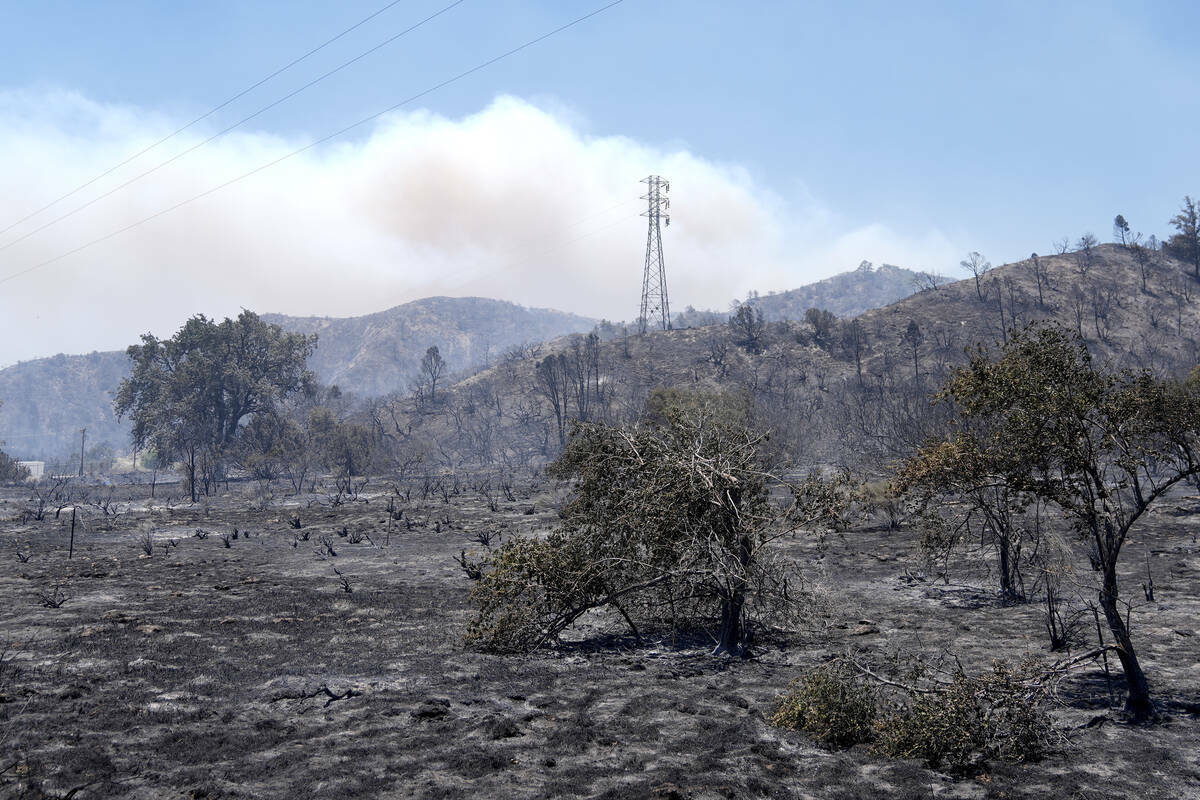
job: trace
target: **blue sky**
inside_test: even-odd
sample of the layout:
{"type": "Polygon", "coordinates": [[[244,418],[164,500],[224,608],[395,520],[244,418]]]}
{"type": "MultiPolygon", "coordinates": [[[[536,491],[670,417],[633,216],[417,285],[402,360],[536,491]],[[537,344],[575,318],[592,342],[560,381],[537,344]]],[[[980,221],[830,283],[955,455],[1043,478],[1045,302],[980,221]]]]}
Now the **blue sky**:
{"type": "MultiPolygon", "coordinates": [[[[717,306],[748,289],[785,289],[856,265],[860,257],[950,273],[966,250],[981,250],[997,264],[1050,249],[1052,240],[1091,231],[1106,240],[1118,211],[1138,230],[1161,235],[1184,193],[1200,193],[1195,145],[1200,119],[1199,5],[1190,3],[736,3],[628,0],[591,21],[424,98],[407,111],[428,110],[430,118],[459,124],[508,97],[553,118],[602,173],[604,154],[629,146],[607,169],[677,164],[676,213],[682,216],[699,191],[736,198],[709,213],[745,221],[714,252],[747,252],[747,263],[717,268],[698,255],[713,229],[683,228],[677,258],[666,240],[669,280],[680,274],[674,305],[717,306]],[[686,181],[694,161],[705,177],[686,181]]],[[[384,0],[329,2],[41,2],[6,7],[0,62],[0,137],[22,130],[62,149],[0,155],[10,177],[41,156],[69,166],[26,185],[5,186],[0,228],[75,184],[146,132],[170,130],[381,6],[384,0]]],[[[567,149],[536,181],[549,196],[596,192],[597,196],[529,235],[464,234],[469,254],[441,241],[394,241],[417,224],[411,219],[382,233],[330,229],[325,238],[356,237],[346,247],[368,261],[373,245],[388,251],[397,290],[354,302],[232,285],[190,311],[155,296],[133,264],[151,252],[162,282],[173,281],[171,248],[147,243],[138,231],[0,287],[0,312],[25,313],[38,325],[56,311],[28,301],[66,277],[108,270],[119,294],[141,301],[128,312],[43,344],[71,351],[118,346],[144,328],[176,325],[191,311],[226,314],[240,305],[296,313],[363,313],[429,292],[506,294],[506,299],[612,317],[628,316],[619,292],[589,309],[586,296],[528,270],[508,281],[479,281],[471,271],[442,284],[412,277],[480,256],[533,259],[549,274],[571,270],[576,247],[561,258],[539,255],[546,242],[563,241],[615,198],[571,171],[567,149]]],[[[242,168],[275,146],[299,145],[382,108],[602,4],[577,1],[468,0],[420,30],[263,116],[196,168],[200,174],[222,174],[218,152],[242,168]]],[[[195,133],[217,129],[450,2],[416,0],[398,5],[201,126],[195,133]]],[[[103,206],[152,213],[155,201],[186,196],[185,188],[139,191],[79,214],[53,232],[0,253],[0,272],[7,274],[128,219],[103,206]]],[[[632,221],[586,241],[626,236],[633,284],[640,274],[640,222],[632,221]]],[[[326,165],[346,147],[367,146],[380,130],[370,126],[314,155],[326,165]]],[[[438,210],[464,221],[495,207],[443,198],[438,210]]],[[[467,193],[495,182],[485,163],[455,173],[467,193]]],[[[35,345],[3,345],[0,363],[41,354],[35,345]]],[[[478,150],[492,128],[486,118],[462,146],[478,150]]],[[[261,244],[264,259],[289,262],[285,248],[272,255],[273,228],[261,244]]],[[[188,189],[204,189],[202,179],[180,172],[188,189]]],[[[295,173],[282,182],[292,194],[304,184],[295,173]]],[[[640,175],[629,172],[630,194],[636,197],[640,175]]],[[[502,183],[515,195],[533,190],[502,183]]],[[[312,227],[302,213],[292,225],[312,227]]]]}

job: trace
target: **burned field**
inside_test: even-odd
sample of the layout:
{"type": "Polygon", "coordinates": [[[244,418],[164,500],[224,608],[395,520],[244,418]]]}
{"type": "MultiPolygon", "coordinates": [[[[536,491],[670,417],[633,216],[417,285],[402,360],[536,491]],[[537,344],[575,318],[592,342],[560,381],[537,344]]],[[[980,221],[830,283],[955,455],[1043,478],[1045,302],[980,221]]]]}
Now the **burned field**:
{"type": "Polygon", "coordinates": [[[801,630],[760,637],[749,659],[714,658],[704,637],[632,639],[616,617],[591,616],[558,646],[526,655],[494,655],[467,648],[461,637],[473,612],[470,581],[455,558],[492,540],[544,533],[556,525],[563,489],[545,481],[502,496],[461,486],[440,496],[381,492],[332,504],[325,496],[269,497],[246,486],[196,504],[149,500],[141,488],[80,512],[70,559],[70,511],[30,520],[26,493],[10,488],[0,504],[0,588],[6,601],[0,620],[0,796],[29,798],[556,797],[1200,797],[1200,502],[1180,491],[1154,511],[1130,547],[1123,584],[1138,595],[1131,621],[1160,712],[1150,724],[1131,725],[1119,711],[1121,679],[1115,664],[1110,683],[1099,660],[1058,679],[1051,708],[1058,744],[1047,757],[1033,764],[985,763],[968,776],[951,777],[911,760],[891,760],[865,745],[830,752],[803,734],[769,725],[778,698],[792,680],[837,654],[850,653],[870,664],[893,653],[952,653],[972,670],[1031,654],[1051,663],[1039,606],[1002,604],[988,575],[963,570],[946,583],[931,574],[912,530],[869,523],[823,538],[800,535],[779,544],[820,598],[801,630]],[[1140,602],[1147,571],[1154,578],[1154,601],[1140,602]]]}

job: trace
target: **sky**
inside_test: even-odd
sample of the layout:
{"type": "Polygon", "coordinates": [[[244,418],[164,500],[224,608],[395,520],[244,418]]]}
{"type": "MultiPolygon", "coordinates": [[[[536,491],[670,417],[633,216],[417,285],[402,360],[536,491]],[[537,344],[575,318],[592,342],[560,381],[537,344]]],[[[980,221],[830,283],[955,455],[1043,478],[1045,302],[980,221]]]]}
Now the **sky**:
{"type": "Polygon", "coordinates": [[[636,317],[645,249],[641,178],[657,173],[671,180],[671,226],[663,232],[671,307],[724,308],[750,291],[787,290],[872,261],[955,275],[968,250],[1005,264],[1090,231],[1106,241],[1118,212],[1138,230],[1163,236],[1184,195],[1200,195],[1194,131],[1200,130],[1200,49],[1193,46],[1200,10],[1196,3],[722,2],[714,0],[625,0],[579,24],[442,87],[445,81],[607,4],[602,0],[427,0],[404,0],[164,143],[41,212],[43,208],[387,5],[387,0],[267,1],[42,0],[7,4],[0,39],[0,231],[0,333],[0,366],[45,355],[123,348],[145,332],[168,337],[192,314],[226,317],[244,309],[302,315],[355,316],[434,294],[486,296],[617,320],[636,317]],[[305,84],[445,8],[437,17],[284,101],[305,84]]]}

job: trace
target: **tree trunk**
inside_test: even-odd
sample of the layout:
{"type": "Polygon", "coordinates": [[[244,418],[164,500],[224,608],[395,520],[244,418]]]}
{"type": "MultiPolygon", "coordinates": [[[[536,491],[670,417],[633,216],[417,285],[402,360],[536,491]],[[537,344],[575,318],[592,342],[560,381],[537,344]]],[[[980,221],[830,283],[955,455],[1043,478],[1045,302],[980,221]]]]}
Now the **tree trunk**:
{"type": "Polygon", "coordinates": [[[190,494],[192,503],[197,503],[196,482],[196,466],[195,449],[189,450],[188,473],[190,494]]]}
{"type": "Polygon", "coordinates": [[[747,642],[747,633],[744,623],[743,614],[747,581],[746,578],[752,558],[751,544],[747,536],[740,536],[738,543],[738,558],[740,573],[732,581],[732,591],[722,600],[722,619],[718,645],[713,651],[713,655],[727,654],[734,656],[744,657],[748,655],[747,642]]]}
{"type": "Polygon", "coordinates": [[[1000,580],[1002,595],[1009,599],[1016,599],[1017,595],[1013,586],[1009,536],[998,533],[998,548],[1000,563],[1000,580]]]}
{"type": "Polygon", "coordinates": [[[1104,564],[1103,587],[1099,593],[1099,601],[1115,643],[1126,680],[1128,693],[1125,709],[1140,721],[1150,717],[1152,710],[1148,682],[1138,660],[1125,624],[1118,607],[1118,590],[1115,564],[1104,564]]]}
{"type": "Polygon", "coordinates": [[[745,633],[742,615],[744,603],[744,588],[739,587],[728,597],[722,601],[722,619],[718,645],[713,651],[713,655],[719,655],[726,654],[734,656],[746,656],[745,639],[745,633]]]}

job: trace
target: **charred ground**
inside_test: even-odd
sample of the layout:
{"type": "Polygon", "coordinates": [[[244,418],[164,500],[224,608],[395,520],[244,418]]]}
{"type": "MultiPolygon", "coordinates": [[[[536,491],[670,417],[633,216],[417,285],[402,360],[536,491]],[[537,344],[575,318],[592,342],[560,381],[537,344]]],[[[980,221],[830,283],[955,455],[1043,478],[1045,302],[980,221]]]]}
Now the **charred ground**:
{"type": "Polygon", "coordinates": [[[521,536],[551,529],[565,488],[541,481],[513,488],[511,500],[461,482],[368,493],[354,501],[326,496],[276,497],[247,486],[195,506],[148,499],[136,488],[80,515],[73,558],[68,558],[69,517],[29,520],[24,494],[8,490],[0,509],[0,588],[11,604],[0,625],[0,640],[8,644],[0,667],[1,795],[19,797],[99,797],[798,797],[1200,797],[1200,661],[1197,657],[1200,501],[1182,493],[1157,510],[1128,560],[1128,587],[1148,568],[1156,581],[1156,602],[1138,605],[1132,619],[1163,714],[1151,725],[1124,723],[1099,665],[1074,673],[1059,685],[1052,714],[1064,738],[1050,759],[1030,765],[991,764],[973,778],[956,780],[911,762],[889,760],[862,746],[835,754],[767,723],[777,697],[796,676],[835,654],[956,653],[969,668],[985,668],[996,656],[1058,658],[1047,651],[1035,604],[1013,607],[999,603],[989,575],[966,569],[947,582],[932,576],[910,530],[870,522],[836,537],[795,539],[783,546],[822,597],[804,630],[761,637],[753,659],[712,659],[706,638],[632,642],[616,621],[596,616],[560,647],[528,656],[498,656],[467,650],[459,638],[471,611],[470,582],[453,557],[480,546],[480,535],[521,536]]]}

